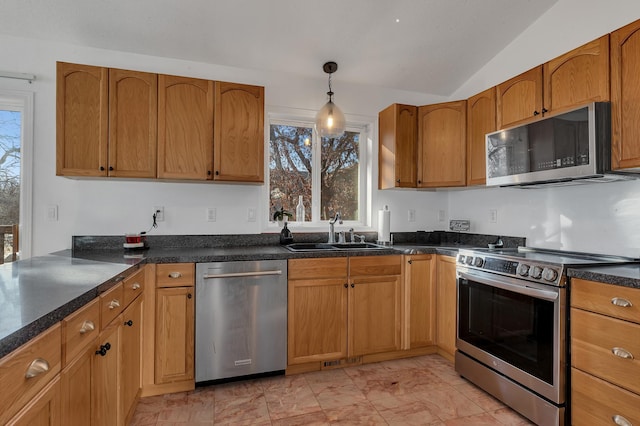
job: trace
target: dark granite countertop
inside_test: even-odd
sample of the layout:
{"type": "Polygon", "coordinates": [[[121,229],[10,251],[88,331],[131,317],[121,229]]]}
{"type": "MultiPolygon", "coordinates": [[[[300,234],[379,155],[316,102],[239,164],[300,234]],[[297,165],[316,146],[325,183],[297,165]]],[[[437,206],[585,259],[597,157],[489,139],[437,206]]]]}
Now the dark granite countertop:
{"type": "Polygon", "coordinates": [[[635,288],[640,288],[640,263],[604,266],[577,268],[572,268],[568,269],[567,274],[570,278],[578,278],[610,284],[635,288]]]}
{"type": "Polygon", "coordinates": [[[105,262],[73,258],[69,256],[47,255],[5,264],[0,267],[0,358],[84,305],[117,282],[119,277],[133,266],[126,262],[105,262]]]}
{"type": "MultiPolygon", "coordinates": [[[[325,257],[385,255],[394,254],[440,254],[455,256],[458,248],[480,246],[497,237],[468,235],[465,244],[458,244],[462,235],[438,232],[436,241],[431,240],[435,233],[420,232],[417,239],[414,233],[396,234],[399,244],[378,250],[292,252],[278,244],[278,234],[195,236],[154,236],[150,238],[151,249],[136,251],[122,249],[122,237],[112,236],[88,236],[74,237],[73,248],[0,266],[0,357],[4,356],[87,303],[119,281],[122,274],[142,263],[165,263],[192,262],[197,263],[223,261],[262,260],[325,257]]],[[[326,233],[296,235],[297,241],[326,242],[326,233]]],[[[365,233],[368,241],[375,241],[376,233],[365,233]]],[[[525,241],[517,238],[516,242],[525,241]]]]}

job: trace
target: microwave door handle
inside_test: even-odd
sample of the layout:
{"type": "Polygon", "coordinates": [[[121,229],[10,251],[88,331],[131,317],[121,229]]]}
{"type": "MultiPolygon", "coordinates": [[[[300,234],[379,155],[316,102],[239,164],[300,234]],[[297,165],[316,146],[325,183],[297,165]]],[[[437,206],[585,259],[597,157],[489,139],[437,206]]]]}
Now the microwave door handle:
{"type": "Polygon", "coordinates": [[[554,301],[558,299],[558,293],[553,291],[548,291],[516,284],[513,284],[507,281],[515,282],[515,280],[507,279],[499,280],[488,279],[468,274],[463,272],[459,272],[458,275],[466,280],[473,281],[521,294],[549,301],[554,301]]]}

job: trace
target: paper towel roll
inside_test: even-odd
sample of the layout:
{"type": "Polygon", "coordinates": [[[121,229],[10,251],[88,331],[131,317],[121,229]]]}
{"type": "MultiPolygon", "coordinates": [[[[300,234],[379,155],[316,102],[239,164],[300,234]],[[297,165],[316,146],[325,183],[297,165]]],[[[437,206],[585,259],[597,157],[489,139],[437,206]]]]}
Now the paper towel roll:
{"type": "Polygon", "coordinates": [[[384,205],[384,210],[379,210],[378,215],[378,241],[383,242],[390,242],[390,211],[388,205],[384,205]]]}

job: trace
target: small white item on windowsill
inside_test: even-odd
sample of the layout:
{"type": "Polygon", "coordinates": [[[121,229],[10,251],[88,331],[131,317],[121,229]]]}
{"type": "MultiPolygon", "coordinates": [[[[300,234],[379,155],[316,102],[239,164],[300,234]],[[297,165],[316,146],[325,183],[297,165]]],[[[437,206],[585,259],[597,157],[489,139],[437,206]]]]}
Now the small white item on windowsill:
{"type": "Polygon", "coordinates": [[[299,222],[304,222],[305,220],[305,209],[303,201],[303,196],[299,195],[298,203],[296,207],[296,221],[299,222]]]}

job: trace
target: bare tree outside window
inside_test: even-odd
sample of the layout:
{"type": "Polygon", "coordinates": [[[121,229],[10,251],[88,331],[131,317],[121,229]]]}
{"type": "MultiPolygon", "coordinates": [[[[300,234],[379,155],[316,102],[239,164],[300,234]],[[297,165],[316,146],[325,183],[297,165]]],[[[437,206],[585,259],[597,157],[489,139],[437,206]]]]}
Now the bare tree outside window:
{"type": "Polygon", "coordinates": [[[336,212],[340,212],[344,220],[359,220],[359,144],[360,132],[347,132],[339,138],[322,138],[319,150],[314,150],[313,146],[316,141],[311,127],[279,124],[271,124],[270,129],[270,216],[277,210],[283,209],[294,213],[299,195],[303,196],[305,208],[305,221],[322,221],[330,219],[336,212]],[[319,204],[320,217],[312,218],[312,206],[314,202],[319,204]],[[313,200],[313,185],[319,185],[320,200],[313,200]],[[319,181],[314,183],[314,166],[319,170],[319,181]],[[318,158],[313,158],[316,151],[318,158]]]}
{"type": "MultiPolygon", "coordinates": [[[[21,147],[21,113],[17,111],[4,110],[0,109],[0,227],[5,227],[14,225],[19,223],[20,211],[20,179],[21,147]]],[[[8,239],[4,241],[4,247],[3,258],[12,251],[12,242],[13,234],[8,239]]]]}

